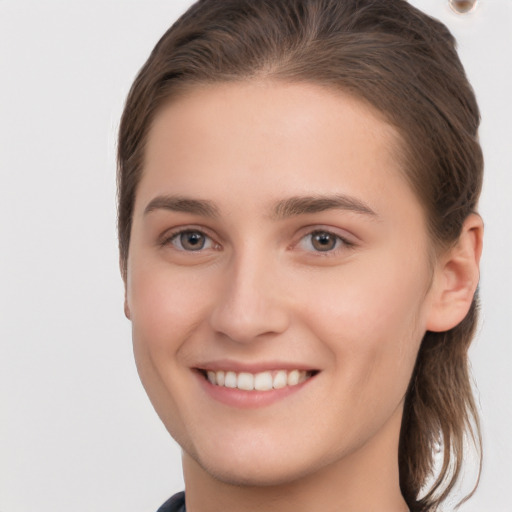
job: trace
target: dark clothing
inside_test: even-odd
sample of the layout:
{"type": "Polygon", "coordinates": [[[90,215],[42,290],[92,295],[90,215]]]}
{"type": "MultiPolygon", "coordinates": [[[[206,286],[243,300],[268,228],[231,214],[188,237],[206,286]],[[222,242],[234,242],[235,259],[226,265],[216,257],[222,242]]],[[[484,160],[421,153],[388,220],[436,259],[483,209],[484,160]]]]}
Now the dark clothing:
{"type": "Polygon", "coordinates": [[[157,512],[186,512],[185,505],[185,495],[183,491],[179,493],[174,495],[168,500],[159,508],[157,512]]]}

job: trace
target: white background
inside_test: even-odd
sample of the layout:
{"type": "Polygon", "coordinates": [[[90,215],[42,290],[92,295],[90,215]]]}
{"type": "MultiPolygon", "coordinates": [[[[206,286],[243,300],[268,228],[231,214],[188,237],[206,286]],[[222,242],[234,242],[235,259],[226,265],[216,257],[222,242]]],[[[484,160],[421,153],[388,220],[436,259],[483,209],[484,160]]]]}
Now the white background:
{"type": "MultiPolygon", "coordinates": [[[[115,222],[115,138],[122,106],[132,79],[161,34],[191,1],[185,0],[45,0],[0,0],[0,512],[120,511],[125,512],[153,512],[172,493],[182,488],[179,449],[173,444],[144,395],[132,359],[129,324],[122,313],[123,289],[117,266],[115,222]]],[[[478,386],[484,426],[485,460],[481,486],[474,499],[461,509],[465,512],[512,512],[509,496],[512,479],[512,371],[512,238],[510,197],[512,193],[512,102],[512,0],[482,0],[479,9],[471,15],[457,16],[448,9],[447,0],[414,0],[414,4],[446,22],[459,40],[461,56],[477,93],[483,116],[481,136],[486,158],[486,180],[480,208],[486,223],[486,243],[482,269],[481,292],[483,306],[482,325],[472,352],[474,373],[478,386]]]]}

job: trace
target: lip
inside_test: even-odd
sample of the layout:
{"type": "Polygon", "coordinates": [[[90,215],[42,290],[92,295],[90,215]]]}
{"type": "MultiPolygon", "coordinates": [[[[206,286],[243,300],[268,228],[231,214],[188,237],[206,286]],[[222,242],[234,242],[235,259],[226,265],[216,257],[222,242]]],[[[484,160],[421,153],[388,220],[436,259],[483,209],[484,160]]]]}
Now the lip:
{"type": "Polygon", "coordinates": [[[209,371],[232,371],[238,373],[243,372],[254,373],[258,373],[266,371],[286,370],[289,371],[296,369],[306,371],[318,372],[318,369],[305,364],[297,363],[273,361],[258,363],[247,363],[234,361],[226,359],[227,360],[219,360],[197,364],[195,367],[196,370],[209,371]]]}
{"type": "Polygon", "coordinates": [[[235,363],[232,361],[215,361],[217,362],[201,365],[192,369],[202,389],[208,396],[216,401],[228,406],[241,409],[254,409],[269,406],[301,391],[314,381],[319,371],[307,366],[290,363],[271,363],[253,364],[235,363]],[[264,391],[247,391],[236,388],[230,388],[222,386],[218,386],[211,383],[205,378],[204,371],[217,371],[224,370],[228,371],[241,372],[257,373],[265,371],[284,370],[292,370],[294,369],[312,371],[315,373],[305,381],[297,385],[264,391]]]}

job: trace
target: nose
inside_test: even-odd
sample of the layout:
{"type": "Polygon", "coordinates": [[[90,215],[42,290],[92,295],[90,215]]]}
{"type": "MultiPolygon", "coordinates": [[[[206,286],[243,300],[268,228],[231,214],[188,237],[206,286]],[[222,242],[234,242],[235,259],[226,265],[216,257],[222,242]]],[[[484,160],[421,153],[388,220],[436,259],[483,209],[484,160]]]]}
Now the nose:
{"type": "Polygon", "coordinates": [[[211,314],[210,323],[213,330],[238,343],[249,343],[262,338],[282,333],[288,328],[290,317],[290,309],[286,306],[288,302],[283,284],[279,277],[279,270],[272,263],[271,258],[260,257],[254,253],[238,257],[230,264],[222,278],[221,292],[211,314]]]}

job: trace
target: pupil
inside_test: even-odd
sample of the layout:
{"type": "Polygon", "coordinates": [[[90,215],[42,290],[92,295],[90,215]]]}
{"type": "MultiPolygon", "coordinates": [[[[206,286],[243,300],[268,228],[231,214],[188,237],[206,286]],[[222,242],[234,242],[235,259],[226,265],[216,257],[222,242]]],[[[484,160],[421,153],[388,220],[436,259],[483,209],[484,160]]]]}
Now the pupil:
{"type": "Polygon", "coordinates": [[[205,244],[205,240],[204,235],[198,232],[185,232],[187,233],[182,233],[181,238],[181,243],[184,248],[188,250],[199,250],[203,248],[205,244]]]}
{"type": "Polygon", "coordinates": [[[336,241],[334,237],[329,233],[322,232],[314,234],[313,239],[313,244],[314,248],[320,251],[325,251],[332,250],[335,246],[336,241]]]}

